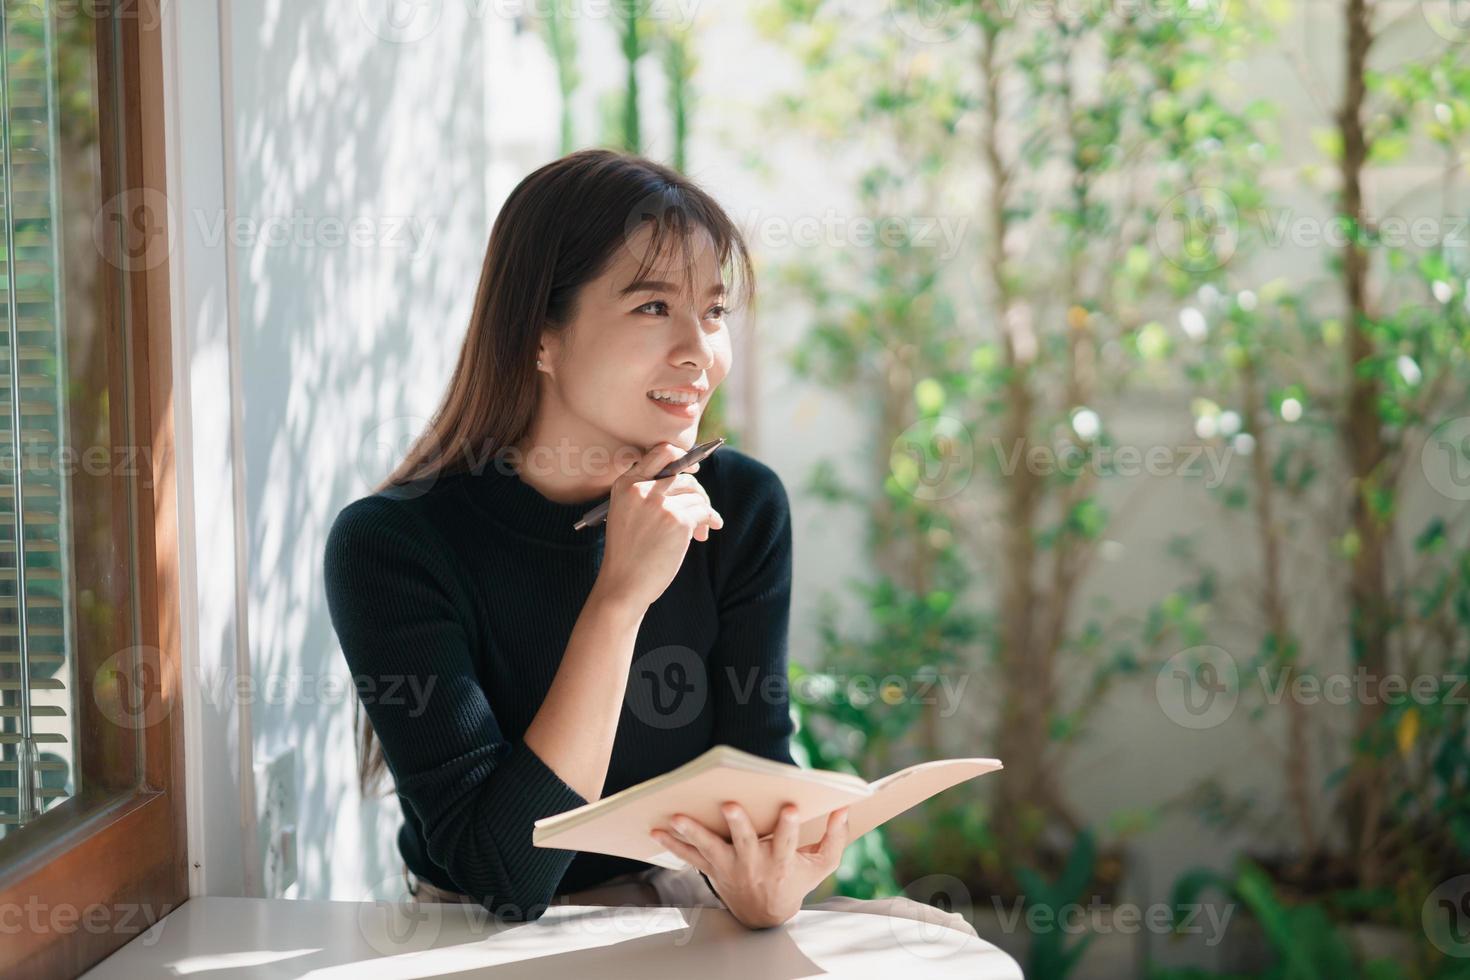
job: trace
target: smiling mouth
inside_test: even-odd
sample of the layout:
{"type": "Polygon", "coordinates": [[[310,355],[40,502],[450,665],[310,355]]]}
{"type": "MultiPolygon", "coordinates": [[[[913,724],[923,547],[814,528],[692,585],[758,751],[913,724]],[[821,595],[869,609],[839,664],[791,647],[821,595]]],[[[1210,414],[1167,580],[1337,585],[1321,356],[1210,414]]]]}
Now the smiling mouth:
{"type": "Polygon", "coordinates": [[[661,397],[656,397],[656,392],[662,391],[658,389],[647,392],[646,397],[664,403],[696,403],[702,400],[704,393],[680,391],[676,392],[663,392],[661,397]]]}
{"type": "Polygon", "coordinates": [[[647,400],[666,412],[680,417],[691,418],[697,415],[701,409],[704,399],[702,395],[694,397],[687,401],[676,401],[656,398],[650,393],[645,396],[647,400]]]}

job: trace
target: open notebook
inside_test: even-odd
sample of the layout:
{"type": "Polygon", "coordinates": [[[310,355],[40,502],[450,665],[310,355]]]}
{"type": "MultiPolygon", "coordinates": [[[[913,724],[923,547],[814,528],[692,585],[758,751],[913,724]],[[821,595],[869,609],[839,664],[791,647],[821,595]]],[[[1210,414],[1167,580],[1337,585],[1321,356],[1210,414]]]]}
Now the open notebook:
{"type": "Polygon", "coordinates": [[[658,845],[648,832],[655,827],[669,829],[669,818],[676,813],[685,813],[730,840],[729,829],[719,807],[724,800],[735,800],[745,808],[762,840],[772,835],[781,806],[790,801],[798,807],[800,826],[797,847],[816,843],[824,836],[827,813],[849,804],[849,840],[854,840],[898,814],[956,784],[1002,768],[1000,760],[985,758],[946,759],[915,764],[870,783],[855,775],[831,771],[806,769],[764,758],[726,745],[717,745],[675,769],[578,808],[535,821],[532,844],[541,847],[593,852],[629,858],[676,870],[684,869],[688,863],[658,845]]]}

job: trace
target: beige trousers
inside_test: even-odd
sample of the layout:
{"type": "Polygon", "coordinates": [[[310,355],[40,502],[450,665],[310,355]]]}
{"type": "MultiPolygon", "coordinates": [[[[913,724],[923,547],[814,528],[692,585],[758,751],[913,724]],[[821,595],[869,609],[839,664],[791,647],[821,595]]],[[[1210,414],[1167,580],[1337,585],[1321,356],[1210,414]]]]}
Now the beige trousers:
{"type": "MultiPolygon", "coordinates": [[[[616,877],[597,886],[551,898],[551,905],[655,906],[724,908],[723,904],[693,866],[680,871],[655,867],[616,877]]],[[[865,900],[835,896],[816,903],[803,903],[803,909],[873,914],[909,919],[948,927],[978,938],[976,930],[961,914],[942,910],[906,897],[865,900]]],[[[422,901],[439,903],[476,902],[469,895],[441,889],[429,882],[417,879],[405,865],[403,870],[408,892],[422,901]]]]}

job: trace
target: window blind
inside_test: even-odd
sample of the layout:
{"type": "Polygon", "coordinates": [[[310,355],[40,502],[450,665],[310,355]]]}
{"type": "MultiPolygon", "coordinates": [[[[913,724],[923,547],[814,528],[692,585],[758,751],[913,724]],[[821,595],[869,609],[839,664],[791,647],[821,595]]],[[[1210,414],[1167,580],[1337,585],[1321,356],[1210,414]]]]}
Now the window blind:
{"type": "MultiPolygon", "coordinates": [[[[45,810],[75,793],[76,688],[68,625],[71,621],[67,570],[67,457],[63,455],[65,377],[63,272],[58,237],[60,228],[53,26],[48,5],[5,5],[0,64],[0,192],[3,196],[3,234],[0,238],[0,273],[3,277],[4,330],[0,332],[0,835],[38,818],[45,810]]],[[[91,220],[91,215],[71,215],[68,220],[91,220]]]]}

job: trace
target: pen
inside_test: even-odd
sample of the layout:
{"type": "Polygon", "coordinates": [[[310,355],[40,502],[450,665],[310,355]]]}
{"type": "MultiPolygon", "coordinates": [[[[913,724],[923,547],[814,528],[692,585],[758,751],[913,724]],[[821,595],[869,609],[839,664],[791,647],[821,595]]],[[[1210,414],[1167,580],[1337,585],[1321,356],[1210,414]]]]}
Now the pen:
{"type": "MultiPolygon", "coordinates": [[[[684,456],[661,469],[652,479],[662,479],[673,475],[707,458],[726,441],[724,437],[717,437],[711,441],[695,446],[684,456]]],[[[598,505],[582,516],[574,525],[574,531],[595,526],[605,520],[610,508],[610,499],[598,505]]]]}

